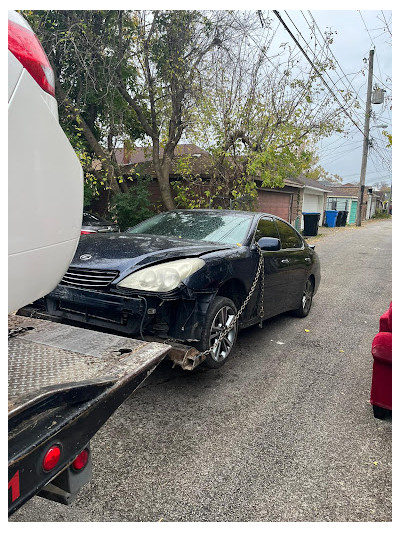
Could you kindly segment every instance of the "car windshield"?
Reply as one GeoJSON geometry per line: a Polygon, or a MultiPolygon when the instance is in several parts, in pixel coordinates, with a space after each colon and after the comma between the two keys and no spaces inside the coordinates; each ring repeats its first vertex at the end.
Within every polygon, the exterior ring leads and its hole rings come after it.
{"type": "Polygon", "coordinates": [[[234,215],[216,212],[216,213],[191,211],[193,212],[172,212],[162,213],[151,218],[126,231],[127,233],[140,234],[148,234],[166,236],[199,241],[208,241],[226,244],[242,244],[246,238],[252,219],[252,215],[240,214],[234,214],[234,215]]]}

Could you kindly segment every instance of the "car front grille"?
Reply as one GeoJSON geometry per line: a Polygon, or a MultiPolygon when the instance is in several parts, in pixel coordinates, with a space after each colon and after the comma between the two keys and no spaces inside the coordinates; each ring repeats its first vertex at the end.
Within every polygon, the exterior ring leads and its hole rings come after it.
{"type": "Polygon", "coordinates": [[[102,289],[107,288],[114,279],[119,275],[118,271],[86,269],[75,268],[71,267],[66,273],[62,279],[61,283],[67,285],[85,288],[102,289]]]}

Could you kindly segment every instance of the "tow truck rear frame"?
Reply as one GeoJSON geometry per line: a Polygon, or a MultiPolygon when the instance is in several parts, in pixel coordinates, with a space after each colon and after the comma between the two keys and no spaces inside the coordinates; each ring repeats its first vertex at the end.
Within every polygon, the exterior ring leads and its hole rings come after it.
{"type": "Polygon", "coordinates": [[[9,319],[9,394],[8,398],[9,424],[8,446],[9,450],[9,515],[14,512],[36,494],[64,503],[70,503],[78,491],[90,478],[91,463],[81,472],[74,471],[71,464],[79,453],[85,448],[89,450],[89,441],[115,411],[140,385],[165,357],[172,348],[167,344],[143,341],[44,320],[12,315],[9,319]],[[53,470],[47,471],[43,468],[43,458],[51,446],[58,446],[62,452],[60,458],[53,470]]]}

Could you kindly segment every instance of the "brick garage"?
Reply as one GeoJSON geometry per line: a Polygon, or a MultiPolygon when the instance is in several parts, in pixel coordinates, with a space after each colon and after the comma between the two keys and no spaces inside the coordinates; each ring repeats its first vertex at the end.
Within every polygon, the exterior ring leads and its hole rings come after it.
{"type": "Polygon", "coordinates": [[[263,212],[272,214],[278,216],[296,226],[296,220],[299,216],[301,212],[301,193],[303,185],[291,180],[285,180],[285,186],[282,188],[271,189],[258,187],[258,203],[257,210],[263,212]]]}

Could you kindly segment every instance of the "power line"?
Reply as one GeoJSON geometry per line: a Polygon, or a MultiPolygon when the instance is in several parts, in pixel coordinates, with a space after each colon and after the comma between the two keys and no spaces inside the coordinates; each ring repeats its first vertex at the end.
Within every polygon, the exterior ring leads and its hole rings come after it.
{"type": "MultiPolygon", "coordinates": [[[[355,94],[354,100],[358,100],[365,106],[364,101],[359,97],[359,93],[361,89],[357,92],[344,72],[339,63],[337,59],[333,53],[329,45],[312,15],[310,11],[308,11],[313,22],[313,23],[318,30],[324,42],[334,61],[338,66],[349,85],[346,89],[348,91],[350,86],[355,94]]],[[[318,38],[314,29],[309,22],[302,11],[300,11],[309,28],[312,32],[315,38],[315,42],[319,44],[322,50],[324,48],[321,44],[318,38]]],[[[303,40],[306,44],[309,49],[313,52],[315,58],[316,56],[296,25],[291,18],[287,12],[285,11],[286,14],[293,24],[297,30],[303,40]]],[[[332,83],[334,87],[341,91],[336,85],[344,78],[339,78],[335,83],[327,71],[326,74],[332,83]]],[[[361,122],[364,118],[360,116],[357,111],[353,109],[353,112],[361,122]]],[[[328,59],[328,52],[326,55],[328,59]]],[[[355,73],[356,76],[358,73],[355,73]]]]}
{"type": "MultiPolygon", "coordinates": [[[[307,60],[331,94],[342,110],[354,125],[362,134],[364,139],[368,139],[359,126],[349,114],[338,99],[331,88],[323,77],[321,73],[288,27],[283,20],[278,11],[274,10],[274,13],[280,22],[291,37],[307,60]]],[[[389,164],[385,158],[384,154],[382,154],[378,146],[374,146],[373,148],[378,156],[384,164],[389,164]]],[[[311,49],[294,22],[292,20],[290,16],[286,13],[288,17],[308,47],[312,52],[316,59],[316,54],[311,49]]],[[[335,155],[337,156],[346,153],[349,151],[345,151],[335,155]]],[[[336,88],[336,84],[327,74],[329,78],[336,88]]],[[[337,64],[340,66],[334,55],[332,54],[337,64]]],[[[341,69],[347,80],[349,81],[342,69],[341,69]]],[[[340,148],[340,146],[336,148],[336,150],[340,148]]],[[[320,44],[317,38],[316,41],[320,44]]]]}
{"type": "Polygon", "coordinates": [[[390,34],[391,36],[392,34],[389,28],[389,24],[386,20],[386,18],[383,11],[381,10],[382,15],[388,31],[390,34]]]}
{"type": "Polygon", "coordinates": [[[387,166],[388,169],[391,169],[391,161],[388,161],[384,153],[382,153],[382,151],[381,147],[375,145],[372,148],[374,151],[379,157],[382,163],[387,166]]]}
{"type": "Polygon", "coordinates": [[[352,147],[342,151],[341,152],[333,153],[329,156],[325,158],[321,158],[321,164],[324,165],[331,163],[337,160],[337,158],[349,153],[353,152],[359,148],[360,146],[358,147],[352,147]]]}
{"type": "MultiPolygon", "coordinates": [[[[376,50],[376,46],[374,41],[367,26],[360,10],[358,10],[358,12],[361,18],[365,28],[371,40],[371,43],[374,47],[376,50]]],[[[379,62],[378,55],[376,54],[377,63],[379,72],[381,78],[383,78],[379,62]]],[[[374,76],[380,83],[380,84],[389,89],[376,75],[374,76]]]]}
{"type": "MultiPolygon", "coordinates": [[[[326,39],[313,16],[310,10],[308,10],[309,15],[314,25],[317,29],[323,40],[334,61],[339,68],[344,77],[347,81],[349,85],[345,88],[348,92],[350,87],[355,95],[354,100],[360,102],[365,108],[365,103],[363,99],[359,96],[359,91],[360,93],[362,87],[357,91],[352,84],[348,77],[343,70],[339,62],[330,47],[326,39]]],[[[322,46],[318,39],[315,31],[313,27],[312,27],[302,11],[301,13],[308,26],[313,33],[316,40],[322,49],[322,46]]],[[[334,83],[332,79],[327,72],[327,74],[330,80],[331,80],[335,87],[337,87],[337,83],[342,80],[344,78],[339,78],[338,82],[334,83]]],[[[354,108],[353,111],[356,116],[357,116],[358,120],[362,121],[362,118],[354,108]]],[[[355,73],[354,78],[355,76],[360,73],[355,73]]]]}
{"type": "MultiPolygon", "coordinates": [[[[355,176],[359,176],[359,172],[357,173],[355,173],[343,175],[340,177],[346,178],[350,178],[355,176]]],[[[380,170],[370,171],[368,171],[368,174],[374,174],[383,172],[383,170],[381,168],[380,170]]]]}
{"type": "Polygon", "coordinates": [[[351,121],[359,130],[362,134],[364,138],[365,137],[364,133],[359,126],[353,119],[351,116],[343,106],[333,91],[329,86],[325,80],[322,75],[302,47],[291,31],[285,23],[277,10],[272,10],[285,29],[289,34],[297,45],[307,60],[320,78],[321,80],[337,102],[342,110],[351,121]]]}
{"type": "MultiPolygon", "coordinates": [[[[343,70],[340,64],[329,45],[326,40],[326,38],[322,33],[318,25],[311,12],[311,11],[308,10],[309,16],[310,16],[313,23],[319,32],[321,36],[324,41],[328,46],[328,50],[329,50],[335,62],[346,79],[349,85],[348,85],[347,89],[351,88],[357,96],[358,98],[358,93],[357,91],[352,84],[352,83],[348,78],[348,77],[343,70]]],[[[302,11],[303,16],[305,19],[310,28],[311,29],[312,29],[303,13],[302,11]]],[[[361,98],[361,102],[364,103],[364,102],[361,98]]],[[[316,34],[315,37],[317,39],[316,34]]]]}
{"type": "MultiPolygon", "coordinates": [[[[250,33],[246,33],[246,31],[243,27],[241,21],[236,19],[237,22],[241,27],[246,35],[253,41],[256,46],[262,53],[273,67],[272,73],[276,71],[282,76],[283,76],[282,72],[279,70],[280,64],[274,65],[271,60],[266,54],[265,47],[260,45],[254,38],[250,33]]],[[[258,11],[258,15],[263,28],[265,24],[265,21],[263,17],[262,12],[258,11]]],[[[323,102],[318,105],[315,115],[313,117],[314,119],[318,115],[319,109],[321,109],[323,102]]],[[[278,26],[273,33],[272,37],[268,43],[271,44],[276,35],[278,26]]],[[[297,52],[292,59],[294,60],[301,52],[297,52]]],[[[272,74],[270,72],[269,76],[272,74]]]]}
{"type": "MultiPolygon", "coordinates": [[[[285,24],[282,19],[276,11],[274,12],[280,21],[291,36],[307,59],[316,71],[319,76],[326,86],[327,85],[321,74],[309,58],[306,53],[285,24]]],[[[314,55],[314,58],[316,58],[316,54],[312,51],[310,47],[298,28],[291,18],[289,14],[285,11],[286,14],[293,25],[296,29],[303,40],[314,55]]],[[[359,127],[354,121],[348,114],[341,104],[341,108],[352,121],[357,128],[363,135],[365,138],[364,132],[361,131],[359,127]]],[[[383,153],[379,152],[379,156],[384,164],[388,164],[386,159],[383,153]]],[[[341,68],[339,63],[333,53],[331,52],[334,59],[338,65],[344,75],[348,81],[347,77],[341,68]]],[[[313,30],[303,13],[302,12],[303,17],[306,21],[309,28],[313,31],[313,30]]],[[[336,84],[329,75],[327,72],[328,77],[335,87],[337,87],[336,84]]],[[[353,150],[343,152],[337,153],[336,152],[335,157],[343,154],[353,150]]],[[[317,43],[322,47],[315,33],[314,34],[317,43]]],[[[370,147],[376,151],[378,151],[378,147],[374,146],[370,147]]],[[[310,13],[312,19],[317,27],[317,24],[310,13]]],[[[326,164],[331,161],[320,161],[326,164]]],[[[318,26],[318,29],[322,37],[324,38],[321,32],[318,26]]],[[[332,94],[333,94],[329,86],[328,88],[332,94]]],[[[336,148],[336,150],[340,148],[340,146],[336,148]]],[[[337,102],[338,101],[336,97],[334,96],[337,102]]],[[[329,51],[331,49],[328,47],[329,51]]]]}
{"type": "MultiPolygon", "coordinates": [[[[361,133],[363,133],[363,137],[365,137],[364,133],[360,129],[359,127],[349,115],[333,93],[331,89],[327,84],[318,70],[298,42],[279,16],[275,13],[283,24],[285,28],[299,47],[302,52],[315,70],[321,79],[328,88],[333,95],[335,99],[339,104],[341,108],[346,114],[361,133]]],[[[285,12],[288,17],[302,38],[306,45],[311,51],[314,55],[314,58],[316,58],[316,54],[311,49],[307,42],[287,12],[285,12]]],[[[344,151],[338,153],[336,152],[333,157],[336,158],[350,152],[354,151],[354,147],[349,150],[348,149],[344,151]]],[[[321,162],[324,166],[334,160],[331,159],[325,160],[321,157],[321,162]]],[[[336,83],[332,79],[327,72],[328,77],[335,87],[337,87],[336,83]]],[[[317,43],[322,47],[317,37],[314,32],[314,34],[317,43]]],[[[332,53],[332,55],[337,64],[340,66],[337,60],[332,53]]],[[[310,29],[313,31],[309,23],[306,18],[306,21],[310,29]]],[[[342,69],[342,71],[348,81],[347,77],[342,69]]],[[[340,148],[340,146],[336,148],[336,150],[340,148]]]]}
{"type": "MultiPolygon", "coordinates": [[[[314,57],[314,62],[317,58],[316,52],[313,51],[309,44],[304,37],[286,10],[285,9],[285,14],[289,19],[306,45],[307,47],[312,53],[314,57]]],[[[336,89],[336,83],[339,83],[333,81],[328,72],[326,72],[326,74],[336,89]]],[[[322,52],[325,48],[321,45],[316,36],[314,32],[314,35],[317,43],[321,46],[321,50],[322,52]]],[[[323,105],[323,101],[319,106],[320,110],[321,109],[323,105]]],[[[312,29],[307,20],[306,21],[310,29],[312,30],[312,29]]],[[[301,12],[304,18],[305,18],[303,12],[301,12]]],[[[326,57],[328,57],[328,54],[326,54],[326,57]]],[[[328,49],[329,51],[329,46],[328,49]]]]}
{"type": "Polygon", "coordinates": [[[326,145],[322,147],[322,145],[319,149],[320,158],[322,159],[328,155],[335,154],[336,154],[338,150],[345,146],[354,145],[359,145],[361,141],[359,139],[351,141],[348,140],[348,139],[338,138],[326,145]],[[338,142],[342,143],[337,146],[332,147],[333,144],[338,143],[338,142]]]}

